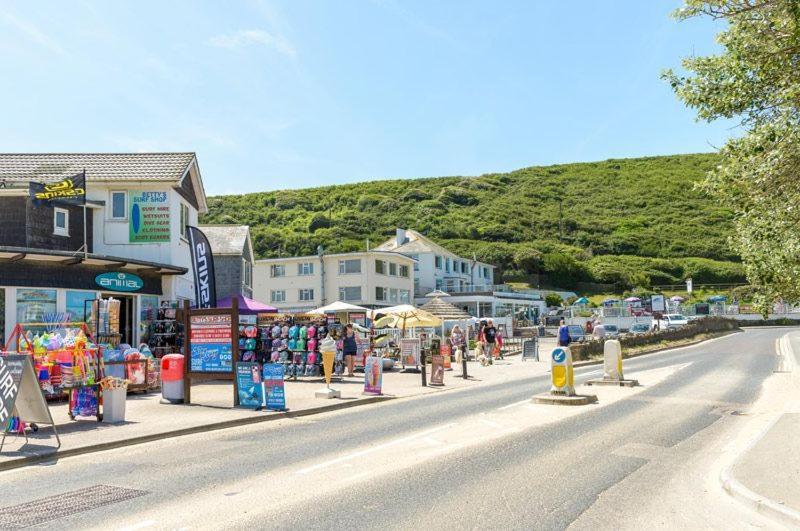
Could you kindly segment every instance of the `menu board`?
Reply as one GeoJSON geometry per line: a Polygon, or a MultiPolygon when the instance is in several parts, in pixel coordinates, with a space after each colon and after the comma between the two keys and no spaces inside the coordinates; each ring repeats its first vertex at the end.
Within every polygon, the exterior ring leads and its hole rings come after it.
{"type": "Polygon", "coordinates": [[[282,411],[286,409],[286,401],[284,383],[284,375],[285,369],[283,364],[279,363],[268,363],[263,365],[263,385],[265,389],[264,395],[265,397],[265,405],[268,410],[275,410],[282,411]]]}
{"type": "Polygon", "coordinates": [[[400,340],[401,358],[403,366],[420,366],[421,342],[419,338],[404,338],[400,340]]]}
{"type": "Polygon", "coordinates": [[[236,374],[239,399],[239,406],[244,407],[261,409],[263,401],[263,388],[261,380],[261,368],[259,363],[251,362],[241,362],[237,364],[236,374]]]}
{"type": "Polygon", "coordinates": [[[228,313],[218,315],[190,315],[190,371],[195,372],[232,372],[232,350],[233,342],[231,326],[231,317],[228,313]]]}
{"type": "Polygon", "coordinates": [[[383,367],[382,358],[375,356],[370,356],[366,358],[365,367],[365,379],[364,394],[381,395],[382,393],[382,377],[383,367]]]}

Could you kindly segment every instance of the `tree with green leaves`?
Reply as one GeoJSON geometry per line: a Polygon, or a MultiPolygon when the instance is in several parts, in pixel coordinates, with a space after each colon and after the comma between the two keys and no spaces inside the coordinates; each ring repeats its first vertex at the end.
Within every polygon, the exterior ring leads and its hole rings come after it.
{"type": "Polygon", "coordinates": [[[739,120],[745,134],[731,138],[721,150],[722,161],[707,177],[703,187],[735,211],[733,244],[743,259],[749,280],[758,288],[757,302],[765,315],[775,300],[800,301],[800,0],[686,0],[684,7],[676,13],[679,20],[701,15],[724,20],[728,26],[716,37],[724,52],[717,55],[685,58],[682,65],[687,75],[667,70],[664,74],[681,100],[697,111],[699,119],[710,121],[721,118],[739,120]]]}

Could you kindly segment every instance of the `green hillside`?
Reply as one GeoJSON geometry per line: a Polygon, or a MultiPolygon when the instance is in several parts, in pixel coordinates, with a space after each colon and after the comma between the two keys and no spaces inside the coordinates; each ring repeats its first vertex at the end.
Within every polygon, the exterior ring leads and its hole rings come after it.
{"type": "Polygon", "coordinates": [[[732,229],[732,214],[693,187],[716,162],[716,154],[699,154],[625,159],[527,168],[508,173],[477,176],[377,181],[300,190],[268,192],[209,198],[209,213],[201,222],[250,224],[258,257],[315,253],[319,244],[330,252],[363,249],[368,238],[374,245],[393,235],[396,227],[414,228],[456,252],[497,264],[507,279],[542,273],[550,284],[571,286],[579,282],[613,283],[623,288],[678,282],[691,275],[699,282],[743,282],[743,271],[727,241],[732,229]],[[559,204],[562,209],[561,236],[559,232],[559,204]]]}

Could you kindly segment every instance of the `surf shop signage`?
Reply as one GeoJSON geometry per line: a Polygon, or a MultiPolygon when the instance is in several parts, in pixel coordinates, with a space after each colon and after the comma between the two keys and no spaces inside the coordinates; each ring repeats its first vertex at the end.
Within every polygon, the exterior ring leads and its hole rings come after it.
{"type": "Polygon", "coordinates": [[[130,292],[139,291],[144,285],[143,280],[138,276],[134,274],[123,272],[109,272],[100,274],[95,277],[95,283],[102,288],[109,291],[130,292]]]}
{"type": "Polygon", "coordinates": [[[170,208],[167,192],[129,191],[130,202],[129,215],[129,243],[161,243],[170,241],[170,208]]]}

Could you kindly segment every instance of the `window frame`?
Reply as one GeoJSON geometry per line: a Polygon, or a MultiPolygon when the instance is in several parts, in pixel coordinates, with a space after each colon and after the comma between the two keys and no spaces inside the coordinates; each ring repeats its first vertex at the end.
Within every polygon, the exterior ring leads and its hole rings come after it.
{"type": "Polygon", "coordinates": [[[379,302],[388,302],[389,289],[384,287],[379,286],[375,286],[375,300],[379,302]]]}
{"type": "Polygon", "coordinates": [[[408,265],[402,264],[400,264],[398,270],[398,276],[402,277],[403,278],[409,278],[410,274],[410,269],[408,265]]]}
{"type": "Polygon", "coordinates": [[[273,303],[286,303],[286,290],[270,290],[270,301],[273,303]],[[280,293],[281,297],[275,297],[280,293]]]}
{"type": "Polygon", "coordinates": [[[128,192],[125,190],[109,190],[109,203],[110,207],[107,211],[107,220],[113,222],[123,222],[128,220],[128,192]],[[123,214],[121,217],[114,216],[114,196],[120,194],[123,196],[123,202],[122,206],[123,214]]]}
{"type": "Polygon", "coordinates": [[[53,235],[57,236],[66,237],[70,237],[69,230],[69,210],[65,208],[55,207],[53,209],[53,235]],[[63,214],[64,218],[64,227],[58,227],[58,218],[59,214],[63,214]]]}
{"type": "Polygon", "coordinates": [[[443,268],[443,257],[440,255],[435,255],[434,261],[435,269],[442,270],[443,268]]]}
{"type": "Polygon", "coordinates": [[[376,274],[386,275],[387,273],[387,262],[384,260],[376,259],[375,262],[375,270],[376,274]]]}
{"type": "Polygon", "coordinates": [[[271,264],[270,269],[270,278],[282,278],[286,276],[286,269],[285,264],[271,264]],[[276,274],[277,270],[281,270],[281,274],[276,274]]]}
{"type": "Polygon", "coordinates": [[[344,302],[352,302],[361,301],[363,297],[362,290],[362,286],[339,286],[339,299],[344,302]],[[354,298],[350,297],[351,298],[347,297],[347,289],[358,289],[358,297],[354,298]]]}
{"type": "Polygon", "coordinates": [[[394,262],[390,262],[389,265],[389,275],[392,276],[398,276],[398,264],[394,262]]]}
{"type": "Polygon", "coordinates": [[[299,262],[297,265],[297,276],[314,276],[314,262],[299,262]]]}
{"type": "Polygon", "coordinates": [[[303,302],[309,302],[314,301],[314,288],[298,288],[298,301],[303,302]]]}
{"type": "Polygon", "coordinates": [[[354,275],[358,274],[358,275],[362,274],[361,259],[340,259],[339,262],[339,275],[354,275]],[[354,271],[348,272],[347,269],[347,263],[351,263],[356,261],[358,264],[358,271],[354,271]]]}
{"type": "Polygon", "coordinates": [[[179,229],[180,233],[180,238],[188,243],[188,236],[189,214],[189,208],[187,204],[181,201],[180,204],[180,218],[179,216],[180,225],[179,229]]]}

